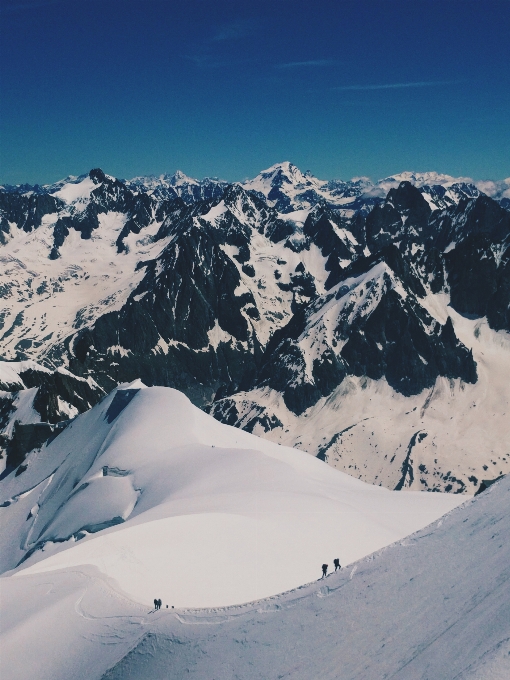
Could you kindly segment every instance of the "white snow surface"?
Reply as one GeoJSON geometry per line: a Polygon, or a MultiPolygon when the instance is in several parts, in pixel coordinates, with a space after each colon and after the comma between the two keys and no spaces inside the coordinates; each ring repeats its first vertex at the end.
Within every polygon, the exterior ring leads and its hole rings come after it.
{"type": "Polygon", "coordinates": [[[302,227],[304,224],[310,212],[310,209],[306,208],[304,209],[296,210],[289,213],[279,213],[278,216],[280,219],[294,223],[297,226],[302,227]]]}
{"type": "MultiPolygon", "coordinates": [[[[140,604],[120,593],[115,582],[90,565],[36,573],[26,571],[0,579],[2,594],[1,636],[3,673],[11,680],[101,680],[160,680],[190,678],[197,680],[275,680],[283,678],[291,680],[379,680],[384,677],[399,680],[506,680],[510,674],[510,515],[508,511],[510,480],[508,476],[480,495],[417,533],[343,568],[337,573],[280,595],[238,606],[203,609],[174,609],[155,583],[148,603],[140,604]],[[155,596],[163,598],[163,608],[155,613],[151,603],[155,596]]],[[[210,567],[206,562],[195,580],[197,588],[210,567]]],[[[128,551],[119,560],[129,569],[128,551]]]]}
{"type": "Polygon", "coordinates": [[[8,437],[12,437],[13,432],[16,422],[23,424],[31,424],[41,422],[41,415],[33,408],[33,403],[38,390],[37,386],[29,389],[21,389],[16,395],[12,403],[12,413],[8,421],[2,430],[2,434],[8,437]]]}
{"type": "Polygon", "coordinates": [[[66,183],[53,194],[56,197],[68,204],[81,204],[90,198],[90,193],[99,186],[88,176],[81,181],[77,183],[72,182],[66,183]]]}
{"type": "Polygon", "coordinates": [[[27,457],[28,469],[18,477],[11,476],[2,483],[2,538],[3,570],[13,568],[32,549],[12,578],[51,573],[62,570],[82,572],[90,564],[115,583],[115,589],[136,602],[149,603],[156,594],[177,607],[216,607],[251,601],[293,588],[316,578],[321,564],[337,558],[348,564],[425,526],[466,499],[462,496],[392,491],[363,483],[300,451],[281,446],[220,423],[193,406],[183,394],[166,387],[143,388],[139,382],[115,391],[95,408],[75,419],[54,441],[27,457]]]}
{"type": "Polygon", "coordinates": [[[56,261],[48,258],[53,242],[53,229],[57,214],[46,215],[41,226],[29,234],[14,226],[9,242],[1,248],[0,263],[4,265],[0,274],[0,285],[4,288],[3,307],[5,312],[2,351],[4,357],[10,359],[16,357],[16,344],[22,339],[33,341],[28,353],[38,360],[44,360],[52,347],[85,325],[90,325],[102,314],[120,309],[144,275],[144,268],[136,269],[138,262],[157,257],[168,244],[171,236],[154,243],[152,239],[162,223],[153,221],[140,235],[132,233],[124,240],[128,251],[119,255],[117,251],[116,240],[126,221],[126,215],[117,212],[99,213],[99,226],[89,239],[82,239],[80,233],[72,228],[60,250],[60,256],[56,261]]]}
{"type": "Polygon", "coordinates": [[[34,361],[30,360],[9,362],[0,360],[0,383],[11,386],[19,386],[22,390],[24,387],[20,374],[20,373],[31,370],[46,373],[51,373],[50,370],[34,361]]]}

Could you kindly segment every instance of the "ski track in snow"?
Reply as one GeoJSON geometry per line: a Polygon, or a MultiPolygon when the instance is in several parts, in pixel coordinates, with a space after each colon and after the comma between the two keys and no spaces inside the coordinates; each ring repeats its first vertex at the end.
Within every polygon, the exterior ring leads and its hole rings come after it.
{"type": "Polygon", "coordinates": [[[326,680],[378,680],[382,677],[409,680],[427,677],[463,680],[503,680],[510,670],[510,553],[510,526],[507,505],[510,481],[507,477],[480,496],[454,510],[429,527],[348,566],[337,573],[282,594],[241,605],[200,609],[165,609],[155,612],[150,605],[136,604],[119,592],[116,584],[90,566],[1,578],[5,614],[2,618],[3,662],[13,680],[36,677],[40,680],[77,680],[81,678],[117,680],[160,680],[167,678],[274,680],[282,677],[298,680],[320,677],[326,680]]]}

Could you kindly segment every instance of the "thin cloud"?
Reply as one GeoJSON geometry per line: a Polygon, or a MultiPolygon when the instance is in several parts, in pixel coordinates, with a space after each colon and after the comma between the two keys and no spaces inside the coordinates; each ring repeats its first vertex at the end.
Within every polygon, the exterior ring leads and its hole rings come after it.
{"type": "Polygon", "coordinates": [[[423,81],[400,83],[366,85],[354,85],[333,87],[332,90],[345,91],[367,91],[393,89],[417,88],[443,86],[448,85],[458,84],[465,81],[457,80],[452,80],[448,81],[423,81]]]}
{"type": "Polygon", "coordinates": [[[239,60],[232,60],[222,57],[218,57],[218,51],[221,51],[221,43],[242,39],[253,32],[256,25],[253,20],[236,20],[219,26],[216,33],[208,38],[200,45],[196,46],[195,51],[181,56],[194,63],[198,68],[214,68],[223,67],[240,63],[239,60]]]}
{"type": "Polygon", "coordinates": [[[212,37],[212,41],[216,42],[241,39],[252,32],[254,22],[246,20],[240,20],[227,23],[220,27],[217,33],[212,37]]]}
{"type": "Polygon", "coordinates": [[[326,66],[336,63],[335,61],[327,59],[322,59],[320,60],[312,60],[291,62],[278,64],[276,67],[280,69],[294,68],[299,67],[306,67],[310,66],[314,67],[326,66]]]}
{"type": "Polygon", "coordinates": [[[197,52],[193,54],[188,54],[182,55],[184,59],[190,61],[200,68],[219,68],[228,65],[228,62],[216,58],[209,53],[201,52],[197,52]]]}

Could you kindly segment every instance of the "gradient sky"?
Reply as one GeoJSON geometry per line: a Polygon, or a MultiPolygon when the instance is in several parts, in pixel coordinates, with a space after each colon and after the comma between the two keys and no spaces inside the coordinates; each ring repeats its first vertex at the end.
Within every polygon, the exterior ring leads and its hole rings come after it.
{"type": "Polygon", "coordinates": [[[242,180],[277,162],[288,160],[322,178],[381,177],[405,170],[435,170],[459,176],[498,179],[510,176],[510,0],[271,0],[2,0],[0,14],[1,103],[1,152],[0,183],[46,183],[96,167],[121,178],[181,170],[194,177],[217,176],[229,180],[242,180]]]}

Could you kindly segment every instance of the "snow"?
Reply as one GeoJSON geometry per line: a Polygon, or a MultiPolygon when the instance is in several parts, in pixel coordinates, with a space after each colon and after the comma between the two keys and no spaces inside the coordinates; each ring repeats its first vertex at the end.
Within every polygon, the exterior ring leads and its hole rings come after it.
{"type": "MultiPolygon", "coordinates": [[[[477,365],[478,380],[474,385],[439,377],[433,387],[411,397],[404,397],[393,390],[384,379],[378,381],[348,375],[336,390],[298,417],[287,409],[280,395],[265,387],[233,396],[241,420],[248,419],[254,405],[263,406],[268,417],[275,416],[283,425],[266,432],[257,430],[261,436],[287,446],[295,446],[316,456],[323,447],[329,464],[368,482],[394,489],[402,475],[402,465],[408,446],[416,432],[424,432],[428,435],[414,446],[411,459],[414,476],[411,489],[441,488],[470,493],[477,489],[481,479],[490,479],[510,472],[510,333],[491,330],[485,319],[470,320],[455,312],[448,304],[448,294],[430,294],[419,302],[443,325],[450,316],[458,339],[472,351],[477,365]],[[461,480],[464,486],[455,483],[454,479],[461,480]]],[[[317,337],[329,338],[337,317],[337,310],[352,295],[354,304],[351,319],[364,301],[357,298],[357,290],[363,293],[362,277],[359,284],[337,301],[333,296],[316,316],[310,317],[306,332],[298,341],[308,355],[314,350],[321,351],[321,346],[314,347],[317,337]]],[[[373,288],[374,301],[380,293],[380,286],[373,288]]]]}
{"type": "MultiPolygon", "coordinates": [[[[190,677],[200,680],[220,678],[311,680],[319,677],[325,680],[378,680],[384,676],[403,680],[454,677],[463,680],[501,680],[509,674],[510,632],[509,608],[510,518],[508,511],[509,477],[419,532],[354,563],[343,563],[340,572],[310,583],[280,595],[243,605],[204,609],[172,608],[173,601],[153,587],[149,601],[138,604],[121,592],[115,582],[90,565],[36,573],[21,572],[0,579],[2,590],[2,619],[3,668],[11,680],[82,680],[141,680],[190,677]],[[163,599],[163,608],[157,613],[151,608],[154,597],[163,599]]],[[[123,554],[125,569],[136,569],[138,565],[123,554]]],[[[205,563],[195,582],[197,588],[209,569],[205,563]]]]}
{"type": "Polygon", "coordinates": [[[65,184],[52,195],[68,204],[81,203],[90,198],[90,193],[99,186],[88,176],[80,182],[76,183],[71,182],[65,184]]]}
{"type": "Polygon", "coordinates": [[[164,175],[160,176],[160,180],[164,179],[170,181],[168,182],[173,186],[197,185],[200,183],[195,179],[191,178],[181,171],[177,170],[173,176],[164,175]]]}
{"type": "MultiPolygon", "coordinates": [[[[181,393],[166,387],[140,388],[140,383],[120,387],[95,408],[75,419],[54,441],[27,457],[28,468],[21,476],[5,479],[2,488],[2,506],[3,547],[14,540],[8,527],[24,524],[22,550],[31,552],[17,569],[15,578],[61,570],[79,570],[90,564],[116,583],[115,588],[137,602],[150,602],[156,589],[166,601],[180,607],[214,607],[236,604],[273,595],[315,579],[320,564],[337,556],[347,564],[403,537],[432,521],[465,500],[455,495],[393,492],[358,481],[297,450],[283,447],[220,423],[193,406],[181,393]],[[36,509],[27,521],[27,507],[36,509]]],[[[18,549],[10,565],[12,569],[21,558],[18,549]]]]}
{"type": "Polygon", "coordinates": [[[232,336],[223,330],[219,325],[218,321],[216,319],[215,324],[213,328],[209,330],[208,334],[209,344],[212,348],[216,350],[221,342],[228,343],[236,340],[232,336]]]}
{"type": "Polygon", "coordinates": [[[136,269],[136,263],[157,257],[168,244],[171,236],[153,243],[151,238],[158,232],[161,222],[155,222],[146,227],[140,235],[132,233],[124,240],[129,252],[118,254],[116,241],[126,221],[126,215],[117,212],[99,213],[99,227],[94,230],[90,239],[82,239],[80,233],[72,229],[60,249],[60,258],[53,260],[48,259],[53,243],[53,228],[56,215],[48,216],[53,219],[45,222],[36,230],[28,234],[18,229],[3,249],[2,259],[7,263],[0,275],[0,282],[9,292],[3,299],[5,330],[13,329],[2,337],[2,353],[5,358],[16,357],[16,346],[21,338],[32,341],[32,347],[24,350],[40,361],[44,360],[51,347],[70,335],[85,324],[89,325],[103,313],[120,309],[144,275],[144,268],[136,269]],[[21,313],[22,323],[15,324],[21,313]]]}
{"type": "Polygon", "coordinates": [[[33,402],[38,390],[37,386],[29,389],[23,389],[18,392],[12,403],[13,412],[9,420],[3,429],[2,434],[8,437],[12,437],[13,432],[16,422],[23,424],[31,424],[41,422],[41,415],[33,408],[33,402]]]}
{"type": "Polygon", "coordinates": [[[299,195],[304,192],[313,191],[319,196],[330,198],[335,203],[335,199],[326,191],[321,191],[328,183],[324,180],[319,180],[308,173],[304,174],[290,162],[286,161],[274,165],[260,173],[254,178],[243,183],[243,188],[248,191],[252,190],[261,193],[267,198],[273,187],[278,187],[280,191],[290,199],[293,207],[293,212],[300,212],[310,209],[313,205],[307,198],[302,199],[299,195]]]}
{"type": "MultiPolygon", "coordinates": [[[[104,313],[119,310],[144,276],[145,267],[137,268],[139,263],[158,258],[173,237],[153,240],[162,223],[154,221],[139,234],[131,233],[124,239],[125,251],[118,254],[116,242],[128,216],[114,211],[99,214],[99,228],[94,230],[91,239],[82,239],[80,233],[72,229],[59,250],[60,256],[57,260],[48,260],[54,241],[53,232],[58,213],[44,215],[40,228],[28,233],[12,225],[0,257],[4,266],[0,274],[5,314],[1,351],[4,358],[15,359],[21,344],[25,356],[49,365],[65,360],[64,341],[83,327],[90,326],[104,313]]],[[[303,262],[314,278],[318,294],[323,294],[328,273],[325,268],[326,260],[314,245],[295,254],[282,243],[274,244],[256,231],[264,217],[258,210],[243,212],[243,192],[238,192],[238,198],[226,205],[224,200],[213,206],[207,215],[195,219],[197,224],[204,219],[221,226],[221,218],[229,212],[253,232],[250,244],[251,262],[257,274],[251,279],[242,272],[242,266],[234,261],[244,284],[254,295],[261,319],[247,319],[262,345],[266,344],[275,331],[290,319],[291,291],[282,291],[278,284],[288,284],[299,262],[303,262]],[[275,280],[276,269],[281,277],[275,280]],[[285,260],[286,266],[276,263],[285,260]]],[[[314,201],[309,194],[338,207],[355,200],[359,194],[372,189],[381,195],[404,178],[418,184],[439,182],[449,187],[443,201],[449,205],[458,201],[460,194],[454,187],[461,179],[435,173],[401,173],[373,185],[365,178],[358,178],[350,182],[324,181],[302,172],[288,161],[273,166],[242,185],[246,189],[257,189],[267,196],[275,181],[290,201],[289,212],[279,214],[280,218],[294,223],[296,231],[290,242],[302,243],[301,229],[314,201]]],[[[66,203],[62,216],[85,208],[95,185],[88,176],[67,178],[47,189],[66,203]]],[[[154,188],[158,184],[184,188],[198,183],[178,171],[174,176],[165,175],[160,178],[137,178],[130,183],[154,188]]],[[[350,232],[333,224],[333,229],[352,253],[356,245],[350,232]]],[[[484,184],[485,189],[493,195],[502,196],[508,188],[508,180],[484,184]]],[[[436,207],[433,195],[424,194],[432,207],[436,207]]],[[[350,264],[347,258],[340,265],[350,264]]]]}
{"type": "Polygon", "coordinates": [[[446,186],[455,183],[459,183],[463,182],[468,183],[472,181],[470,178],[465,177],[455,178],[449,175],[433,171],[425,172],[416,172],[404,171],[404,172],[394,175],[379,181],[379,185],[385,182],[392,182],[398,184],[404,181],[410,182],[417,186],[441,185],[446,186]]]}
{"type": "Polygon", "coordinates": [[[297,210],[287,213],[278,213],[278,218],[287,221],[291,222],[295,224],[300,227],[303,226],[310,212],[309,207],[304,209],[297,210]]]}
{"type": "Polygon", "coordinates": [[[320,357],[326,348],[325,339],[330,347],[334,347],[337,354],[341,351],[344,343],[335,339],[335,331],[338,326],[340,316],[344,313],[350,325],[361,315],[368,317],[377,306],[386,288],[392,286],[403,298],[406,294],[396,282],[392,271],[383,261],[373,267],[367,272],[359,276],[346,279],[319,298],[313,305],[307,321],[307,326],[297,341],[302,348],[306,363],[306,375],[308,380],[313,380],[312,375],[313,360],[320,357]]]}
{"type": "Polygon", "coordinates": [[[224,201],[220,201],[217,205],[213,206],[206,214],[202,216],[202,220],[203,219],[213,224],[215,224],[217,220],[221,218],[226,211],[226,207],[224,201]]]}
{"type": "Polygon", "coordinates": [[[22,381],[19,374],[30,370],[46,373],[51,373],[51,371],[43,366],[32,360],[7,362],[7,361],[0,361],[0,384],[18,386],[22,389],[23,385],[22,381]]]}
{"type": "MultiPolygon", "coordinates": [[[[299,212],[310,209],[320,199],[337,208],[348,207],[360,196],[366,199],[379,198],[384,199],[390,190],[398,187],[401,182],[407,181],[420,189],[433,210],[458,203],[464,192],[464,186],[469,185],[476,193],[476,188],[497,200],[510,195],[510,184],[509,180],[493,181],[476,181],[468,177],[457,177],[435,172],[416,172],[406,171],[373,182],[367,177],[354,178],[348,182],[340,180],[321,180],[307,173],[303,174],[297,167],[287,161],[272,166],[255,177],[243,183],[245,189],[258,191],[267,198],[272,189],[276,187],[290,200],[290,209],[299,212]],[[447,191],[443,197],[435,197],[426,189],[435,186],[444,187],[447,191]],[[311,201],[308,192],[313,192],[316,198],[311,201]]],[[[344,214],[347,218],[353,214],[344,214]]]]}

